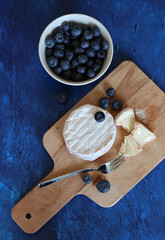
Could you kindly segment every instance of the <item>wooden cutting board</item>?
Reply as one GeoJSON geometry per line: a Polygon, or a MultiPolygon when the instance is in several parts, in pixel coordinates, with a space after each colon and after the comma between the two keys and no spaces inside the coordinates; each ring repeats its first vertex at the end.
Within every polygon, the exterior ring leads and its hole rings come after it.
{"type": "MultiPolygon", "coordinates": [[[[165,94],[138,68],[133,62],[125,61],[118,66],[115,70],[102,81],[53,126],[48,130],[44,136],[43,141],[44,146],[54,162],[54,168],[50,174],[43,180],[45,180],[83,168],[100,166],[99,164],[110,161],[117,156],[120,147],[123,140],[124,136],[129,134],[121,127],[117,127],[117,136],[114,145],[108,153],[93,162],[84,161],[70,154],[66,148],[62,135],[64,123],[70,112],[74,109],[84,104],[92,104],[97,106],[99,98],[105,96],[105,92],[108,87],[113,87],[116,91],[116,96],[112,99],[120,99],[123,104],[123,108],[130,106],[135,110],[143,109],[146,114],[143,120],[137,117],[137,120],[145,124],[150,130],[156,134],[157,139],[145,145],[142,152],[136,156],[127,158],[125,162],[115,171],[108,175],[104,175],[96,172],[90,173],[93,179],[92,183],[85,185],[82,180],[82,175],[76,176],[54,184],[42,189],[37,186],[24,197],[21,201],[16,204],[12,210],[12,216],[15,222],[27,233],[33,233],[37,231],[52,217],[70,200],[77,194],[84,194],[101,206],[106,207],[112,206],[116,203],[143,178],[165,157],[165,94]],[[106,179],[110,181],[111,187],[109,192],[105,193],[97,192],[96,185],[99,179],[106,179]]],[[[111,105],[108,110],[115,117],[117,112],[113,111],[111,105]]]]}

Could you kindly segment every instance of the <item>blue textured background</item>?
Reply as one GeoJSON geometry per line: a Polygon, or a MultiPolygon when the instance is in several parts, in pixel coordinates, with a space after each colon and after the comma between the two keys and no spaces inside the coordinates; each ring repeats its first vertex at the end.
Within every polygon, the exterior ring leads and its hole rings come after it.
{"type": "Polygon", "coordinates": [[[39,0],[33,1],[9,0],[0,2],[0,105],[0,138],[1,142],[0,149],[0,239],[5,240],[24,240],[28,239],[41,240],[75,240],[79,239],[84,240],[129,240],[133,239],[142,240],[165,240],[165,190],[164,161],[160,164],[119,202],[114,207],[107,209],[101,208],[84,196],[77,196],[71,201],[37,233],[33,235],[26,234],[15,224],[11,217],[11,209],[23,196],[51,171],[53,164],[42,144],[42,137],[46,130],[62,116],[99,82],[82,87],[67,87],[53,80],[43,69],[38,59],[38,42],[43,29],[54,19],[64,14],[78,12],[90,15],[96,18],[104,24],[111,34],[115,47],[113,62],[106,75],[110,72],[122,61],[128,59],[133,61],[164,91],[165,89],[165,0],[140,0],[136,1],[118,0],[114,1],[98,0],[64,0],[39,0]],[[56,95],[58,91],[63,89],[69,92],[69,102],[65,105],[60,105],[56,100],[56,95]]]}

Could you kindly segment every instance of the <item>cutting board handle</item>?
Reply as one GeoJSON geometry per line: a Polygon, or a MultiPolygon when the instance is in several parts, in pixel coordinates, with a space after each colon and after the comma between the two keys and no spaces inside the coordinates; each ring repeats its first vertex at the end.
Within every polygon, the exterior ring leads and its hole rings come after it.
{"type": "MultiPolygon", "coordinates": [[[[80,176],[74,176],[68,181],[64,180],[56,183],[44,188],[39,188],[38,185],[33,189],[19,202],[13,207],[12,212],[12,217],[17,224],[27,233],[33,233],[37,231],[50,219],[69,201],[80,191],[83,186],[83,182],[80,176]]],[[[50,179],[54,176],[53,171],[42,181],[50,179]]]]}

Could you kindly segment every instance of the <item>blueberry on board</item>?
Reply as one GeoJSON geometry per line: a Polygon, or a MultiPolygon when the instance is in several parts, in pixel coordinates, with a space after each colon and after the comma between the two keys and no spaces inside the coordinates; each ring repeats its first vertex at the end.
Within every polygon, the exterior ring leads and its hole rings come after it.
{"type": "Polygon", "coordinates": [[[67,70],[62,72],[62,77],[65,79],[69,79],[71,74],[71,70],[67,70]]]}
{"type": "Polygon", "coordinates": [[[68,35],[65,34],[64,37],[63,44],[68,44],[70,39],[68,35]]]}
{"type": "Polygon", "coordinates": [[[83,181],[86,185],[87,184],[91,183],[92,179],[92,178],[89,174],[85,174],[87,175],[83,176],[83,181]]]}
{"type": "Polygon", "coordinates": [[[103,60],[102,59],[98,59],[98,57],[95,61],[95,64],[97,64],[101,66],[102,66],[103,62],[103,60]]]}
{"type": "Polygon", "coordinates": [[[92,69],[88,69],[87,72],[87,76],[90,78],[96,77],[94,76],[96,75],[94,70],[92,69]]]}
{"type": "Polygon", "coordinates": [[[102,48],[102,50],[108,50],[109,46],[109,44],[106,40],[102,40],[101,44],[102,48]]]}
{"type": "Polygon", "coordinates": [[[71,61],[73,59],[74,55],[74,51],[71,49],[66,49],[65,52],[65,58],[66,60],[71,61]]]}
{"type": "Polygon", "coordinates": [[[114,89],[112,88],[108,88],[106,91],[107,96],[109,97],[113,97],[115,94],[116,93],[114,89]]]}
{"type": "Polygon", "coordinates": [[[72,29],[71,32],[72,36],[77,37],[81,35],[82,33],[82,29],[79,25],[75,25],[72,29]]]}
{"type": "Polygon", "coordinates": [[[74,58],[71,63],[71,68],[74,69],[75,68],[80,64],[77,58],[74,58]]]}
{"type": "Polygon", "coordinates": [[[101,111],[99,111],[95,113],[94,117],[96,121],[100,122],[104,121],[105,117],[105,114],[101,111]]]}
{"type": "Polygon", "coordinates": [[[74,81],[79,82],[79,81],[83,81],[84,80],[84,76],[82,74],[78,73],[76,73],[74,81]]]}
{"type": "Polygon", "coordinates": [[[89,48],[87,48],[85,52],[88,57],[93,58],[95,57],[95,51],[93,49],[89,48]]]}
{"type": "Polygon", "coordinates": [[[49,67],[52,68],[56,67],[58,64],[58,59],[52,56],[48,58],[47,61],[49,67]]]}
{"type": "Polygon", "coordinates": [[[56,58],[63,58],[64,56],[64,52],[61,50],[58,49],[53,52],[55,53],[53,53],[56,58]]]}
{"type": "Polygon", "coordinates": [[[99,37],[101,34],[100,29],[96,26],[95,25],[92,29],[93,35],[95,37],[99,37]]]}
{"type": "Polygon", "coordinates": [[[63,35],[64,32],[61,26],[57,27],[56,27],[54,31],[54,35],[56,35],[56,33],[62,33],[63,35]]]}
{"type": "Polygon", "coordinates": [[[58,93],[56,98],[58,102],[62,103],[66,103],[68,100],[68,94],[65,92],[60,92],[58,93]]]}
{"type": "Polygon", "coordinates": [[[112,103],[112,108],[115,110],[120,110],[122,108],[122,104],[120,100],[114,100],[112,103]]]}
{"type": "Polygon", "coordinates": [[[78,40],[76,39],[77,40],[73,40],[72,43],[72,47],[76,48],[79,47],[80,44],[78,40]]]}
{"type": "Polygon", "coordinates": [[[93,67],[93,71],[94,69],[95,73],[97,73],[101,70],[101,66],[98,64],[94,64],[93,67]]]}
{"type": "Polygon", "coordinates": [[[45,44],[47,48],[53,48],[55,45],[55,39],[51,37],[49,37],[45,40],[45,44]]]}
{"type": "Polygon", "coordinates": [[[76,69],[78,73],[83,74],[86,72],[86,67],[82,65],[79,66],[78,65],[76,69]]]}
{"type": "Polygon", "coordinates": [[[110,185],[109,181],[105,180],[102,180],[98,181],[98,183],[96,185],[97,190],[102,193],[105,193],[109,191],[110,189],[110,185]]]}
{"type": "Polygon", "coordinates": [[[60,75],[62,72],[62,68],[59,66],[58,66],[53,69],[53,70],[56,75],[60,75]]]}
{"type": "Polygon", "coordinates": [[[97,41],[95,41],[95,40],[91,42],[91,48],[95,51],[96,51],[100,50],[100,46],[97,41]]]}
{"type": "Polygon", "coordinates": [[[84,39],[89,40],[91,40],[93,37],[93,33],[92,32],[87,30],[88,31],[85,31],[83,35],[84,37],[84,39]]]}
{"type": "Polygon", "coordinates": [[[85,49],[86,48],[88,48],[90,44],[89,41],[88,41],[84,39],[84,40],[81,41],[81,47],[85,49]]]}
{"type": "Polygon", "coordinates": [[[86,64],[86,67],[89,68],[87,69],[92,68],[93,64],[93,60],[91,59],[89,59],[86,64]]]}
{"type": "Polygon", "coordinates": [[[84,64],[88,61],[88,57],[86,55],[82,54],[81,54],[79,55],[78,56],[78,60],[80,64],[84,64]]]}
{"type": "Polygon", "coordinates": [[[99,102],[99,106],[104,109],[109,107],[110,105],[110,100],[106,97],[102,97],[104,98],[100,98],[99,102]]]}
{"type": "Polygon", "coordinates": [[[63,43],[64,39],[64,35],[62,33],[58,32],[55,34],[55,41],[58,43],[63,43]]]}
{"type": "Polygon", "coordinates": [[[49,57],[53,55],[53,49],[51,48],[46,48],[46,56],[49,57]]]}
{"type": "Polygon", "coordinates": [[[69,30],[69,22],[68,21],[64,21],[61,26],[65,33],[66,32],[69,30]]]}
{"type": "Polygon", "coordinates": [[[76,47],[75,49],[75,53],[76,55],[80,54],[84,52],[84,49],[80,47],[76,47]]]}
{"type": "Polygon", "coordinates": [[[58,49],[64,51],[65,47],[63,44],[56,44],[55,47],[55,49],[58,49]]]}
{"type": "Polygon", "coordinates": [[[63,71],[64,70],[65,71],[70,69],[70,65],[69,61],[68,61],[64,59],[60,62],[60,65],[63,71]]]}
{"type": "Polygon", "coordinates": [[[105,59],[107,54],[106,51],[102,50],[99,50],[97,53],[97,58],[104,59],[105,59]]]}

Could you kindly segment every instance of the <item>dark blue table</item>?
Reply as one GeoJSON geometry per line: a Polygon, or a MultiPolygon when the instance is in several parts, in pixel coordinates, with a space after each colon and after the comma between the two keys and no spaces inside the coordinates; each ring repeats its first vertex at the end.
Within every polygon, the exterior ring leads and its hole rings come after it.
{"type": "Polygon", "coordinates": [[[165,177],[164,173],[165,163],[160,164],[119,202],[113,207],[108,209],[100,207],[84,196],[77,196],[71,201],[37,233],[33,235],[25,234],[15,223],[11,217],[11,209],[23,196],[51,171],[53,164],[42,144],[42,138],[47,129],[52,125],[99,82],[82,87],[68,87],[57,82],[48,75],[40,64],[38,56],[38,41],[43,30],[51,21],[60,16],[69,13],[83,13],[95,17],[105,25],[111,34],[114,44],[114,57],[111,66],[103,78],[114,69],[122,61],[128,59],[134,61],[161,89],[165,91],[165,4],[163,0],[130,1],[86,0],[82,1],[78,0],[59,0],[45,1],[41,0],[35,1],[8,0],[0,2],[0,107],[1,112],[0,121],[0,137],[1,141],[0,148],[0,239],[5,240],[27,240],[31,239],[38,240],[71,240],[84,239],[93,240],[165,240],[165,215],[164,211],[165,195],[165,177]],[[59,104],[56,99],[57,92],[61,90],[68,91],[70,98],[66,105],[59,104]]]}

